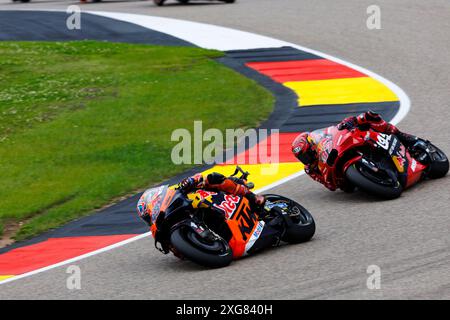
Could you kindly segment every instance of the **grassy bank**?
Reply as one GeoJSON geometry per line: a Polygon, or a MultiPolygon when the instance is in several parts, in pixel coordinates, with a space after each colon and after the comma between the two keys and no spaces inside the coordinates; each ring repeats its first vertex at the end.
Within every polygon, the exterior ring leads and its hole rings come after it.
{"type": "Polygon", "coordinates": [[[90,41],[58,43],[0,42],[0,166],[0,226],[7,221],[25,221],[15,239],[24,239],[60,225],[103,206],[115,198],[160,181],[183,171],[188,167],[171,164],[170,153],[175,143],[170,141],[172,131],[177,128],[186,128],[192,131],[194,120],[203,120],[203,128],[215,127],[221,129],[255,126],[270,113],[273,102],[271,95],[255,83],[214,61],[222,53],[202,49],[104,43],[90,41]]]}

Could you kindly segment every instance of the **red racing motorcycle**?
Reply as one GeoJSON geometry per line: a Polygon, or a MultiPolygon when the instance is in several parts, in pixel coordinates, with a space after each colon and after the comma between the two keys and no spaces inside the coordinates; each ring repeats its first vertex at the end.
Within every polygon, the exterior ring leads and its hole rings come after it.
{"type": "Polygon", "coordinates": [[[310,134],[315,144],[316,142],[319,161],[318,168],[324,176],[325,181],[347,192],[352,192],[356,187],[368,193],[387,199],[393,199],[399,197],[403,190],[415,184],[425,178],[435,179],[445,176],[449,170],[449,162],[447,157],[442,151],[427,140],[419,139],[413,146],[406,148],[395,135],[385,134],[371,130],[363,130],[359,128],[339,130],[335,125],[327,128],[314,131],[310,134]]]}

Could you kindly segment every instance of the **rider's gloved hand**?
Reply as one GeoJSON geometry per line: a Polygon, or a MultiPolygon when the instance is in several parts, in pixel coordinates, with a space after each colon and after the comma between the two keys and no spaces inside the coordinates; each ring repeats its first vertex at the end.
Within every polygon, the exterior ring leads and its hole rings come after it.
{"type": "Polygon", "coordinates": [[[341,121],[338,125],[338,130],[342,130],[346,129],[350,130],[356,127],[358,123],[357,122],[357,118],[353,116],[352,117],[348,117],[341,121]]]}
{"type": "Polygon", "coordinates": [[[189,177],[184,179],[179,183],[179,188],[184,191],[188,191],[192,189],[195,185],[196,182],[194,178],[193,177],[189,177]]]}
{"type": "Polygon", "coordinates": [[[184,179],[180,182],[178,186],[179,188],[180,189],[186,192],[191,190],[197,187],[201,187],[204,186],[204,182],[202,174],[201,175],[200,173],[195,175],[184,179]]]}

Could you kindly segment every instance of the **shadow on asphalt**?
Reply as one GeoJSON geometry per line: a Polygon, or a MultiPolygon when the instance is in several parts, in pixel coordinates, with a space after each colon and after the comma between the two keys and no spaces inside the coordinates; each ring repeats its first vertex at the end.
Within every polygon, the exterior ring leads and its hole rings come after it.
{"type": "MultiPolygon", "coordinates": [[[[95,2],[91,0],[84,2],[74,0],[70,1],[52,0],[42,0],[36,1],[30,0],[29,4],[34,4],[57,3],[61,3],[63,2],[68,5],[80,5],[99,4],[106,3],[104,4],[113,3],[118,3],[137,2],[148,3],[155,7],[159,7],[155,5],[152,0],[103,0],[99,2],[95,2]]],[[[193,2],[186,4],[176,2],[172,2],[166,3],[161,8],[168,7],[191,6],[195,6],[214,5],[226,4],[227,3],[216,1],[201,1],[199,2],[193,2]]],[[[27,4],[19,0],[15,1],[11,0],[8,2],[11,4],[27,4]]],[[[9,3],[3,3],[4,6],[9,3]]]]}
{"type": "MultiPolygon", "coordinates": [[[[196,2],[198,1],[195,1],[185,4],[180,3],[176,2],[172,2],[166,3],[160,8],[169,7],[176,7],[187,6],[185,7],[194,6],[201,6],[220,5],[227,5],[226,3],[219,1],[210,1],[212,2],[206,1],[201,2],[203,1],[196,2]]],[[[152,1],[148,1],[152,3],[154,2],[152,1]]]]}
{"type": "MultiPolygon", "coordinates": [[[[344,203],[353,204],[367,204],[378,203],[382,202],[386,204],[390,202],[400,201],[404,196],[411,195],[419,198],[424,190],[420,190],[424,187],[437,181],[431,179],[427,179],[416,184],[403,191],[402,195],[398,198],[393,200],[383,199],[356,189],[353,193],[346,193],[340,190],[336,190],[335,192],[327,192],[327,190],[324,190],[322,195],[320,195],[320,201],[331,203],[329,204],[335,203],[340,204],[344,203]]],[[[436,180],[450,179],[450,174],[444,177],[436,180]]]]}
{"type": "Polygon", "coordinates": [[[255,262],[255,259],[261,259],[261,258],[269,260],[276,254],[287,250],[291,250],[294,246],[300,248],[314,242],[316,242],[321,239],[315,236],[310,241],[298,244],[290,244],[284,243],[277,247],[271,247],[237,260],[234,260],[229,266],[222,268],[211,268],[203,267],[189,260],[181,260],[170,254],[161,256],[159,261],[156,263],[152,263],[151,268],[152,271],[156,271],[165,272],[169,271],[179,273],[191,272],[196,273],[204,271],[218,271],[230,268],[237,267],[237,265],[246,263],[251,264],[255,262]]]}

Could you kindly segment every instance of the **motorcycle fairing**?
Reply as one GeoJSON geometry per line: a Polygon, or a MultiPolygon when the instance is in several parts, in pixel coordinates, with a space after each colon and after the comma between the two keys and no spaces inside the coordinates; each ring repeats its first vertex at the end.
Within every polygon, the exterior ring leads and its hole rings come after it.
{"type": "Polygon", "coordinates": [[[407,188],[413,185],[419,181],[422,177],[423,172],[427,167],[410,156],[410,154],[406,148],[399,140],[395,135],[387,135],[382,133],[374,132],[377,136],[377,144],[388,152],[391,157],[394,164],[399,174],[399,180],[402,185],[407,188]]]}
{"type": "Polygon", "coordinates": [[[419,181],[422,177],[425,170],[426,170],[427,166],[423,164],[411,157],[412,156],[408,153],[407,152],[407,156],[409,164],[409,165],[407,169],[407,180],[406,187],[409,187],[413,185],[419,181]]]}
{"type": "MultiPolygon", "coordinates": [[[[248,250],[250,249],[252,245],[247,246],[251,239],[254,234],[258,239],[261,233],[255,234],[255,230],[259,224],[256,214],[252,211],[249,203],[246,198],[242,198],[242,200],[235,214],[231,218],[227,220],[228,227],[231,229],[232,237],[229,244],[232,249],[234,258],[238,258],[246,255],[248,250]]],[[[254,241],[251,242],[254,244],[254,241]]]]}
{"type": "Polygon", "coordinates": [[[264,222],[258,220],[257,216],[252,210],[247,198],[223,193],[224,192],[212,192],[199,189],[192,193],[188,194],[188,198],[192,200],[192,206],[195,208],[208,208],[219,211],[223,213],[232,235],[229,244],[233,252],[233,257],[238,258],[247,254],[254,246],[256,242],[260,237],[265,226],[264,222]]]}

